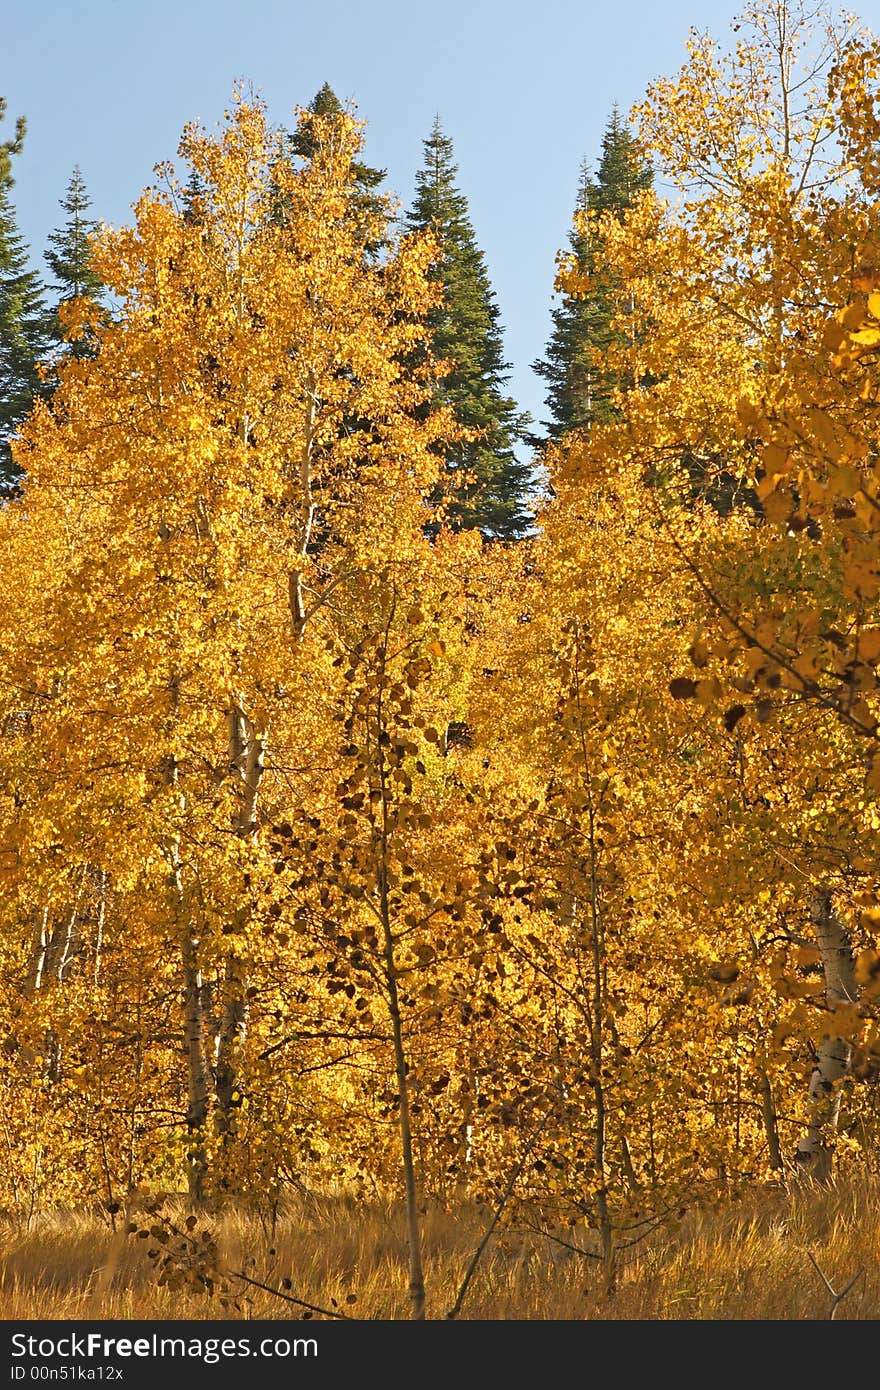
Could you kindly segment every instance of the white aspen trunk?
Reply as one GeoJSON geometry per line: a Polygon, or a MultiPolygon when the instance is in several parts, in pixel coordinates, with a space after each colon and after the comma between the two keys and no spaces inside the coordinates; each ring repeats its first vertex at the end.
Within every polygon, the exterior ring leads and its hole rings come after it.
{"type": "Polygon", "coordinates": [[[99,982],[102,958],[106,905],[106,870],[98,870],[97,881],[97,890],[98,896],[95,926],[94,959],[94,984],[97,988],[99,982]]]}
{"type": "Polygon", "coordinates": [[[55,967],[53,973],[59,984],[64,981],[79,944],[80,936],[78,911],[74,908],[67,917],[62,930],[58,944],[55,967]]]}
{"type": "Polygon", "coordinates": [[[472,990],[472,1006],[468,1024],[466,1073],[467,1072],[468,1088],[463,1106],[461,1128],[462,1141],[461,1148],[462,1161],[461,1188],[463,1195],[467,1190],[466,1174],[472,1163],[474,1128],[473,1120],[478,1111],[478,1104],[480,1096],[479,1055],[476,1033],[476,996],[481,976],[481,967],[478,966],[472,990]]]}
{"type": "Polygon", "coordinates": [[[256,831],[257,805],[264,768],[266,739],[264,735],[258,734],[252,721],[245,713],[237,699],[232,700],[228,713],[228,728],[229,732],[227,761],[228,771],[238,784],[237,789],[238,805],[232,817],[232,827],[238,838],[251,839],[256,831]]]}
{"type": "Polygon", "coordinates": [[[187,1087],[188,1093],[187,1126],[191,1135],[188,1159],[188,1187],[191,1200],[200,1203],[204,1197],[204,1182],[206,1174],[206,1159],[204,1149],[204,1134],[208,1111],[209,1083],[205,1049],[203,995],[203,983],[198,961],[198,941],[192,932],[190,924],[185,923],[182,942],[182,959],[184,990],[184,1043],[187,1065],[187,1087]]]}
{"type": "MultiPolygon", "coordinates": [[[[199,942],[189,912],[184,891],[179,841],[175,838],[170,847],[171,866],[170,885],[179,928],[181,932],[181,958],[184,992],[184,1048],[186,1059],[188,1102],[186,1120],[190,1136],[187,1164],[188,1191],[191,1201],[199,1203],[204,1199],[207,1164],[205,1149],[205,1129],[208,1114],[209,1080],[205,1041],[204,1002],[204,985],[199,962],[199,942]]],[[[177,781],[177,768],[175,762],[170,772],[170,780],[177,781]]]]}
{"type": "Polygon", "coordinates": [[[230,954],[227,958],[223,986],[223,1005],[217,1039],[214,1073],[214,1086],[217,1105],[216,1120],[217,1132],[225,1143],[231,1140],[234,1134],[233,1115],[238,1073],[235,1053],[246,1037],[248,1016],[246,991],[247,979],[235,957],[230,954]]]}
{"type": "MultiPolygon", "coordinates": [[[[237,1081],[236,1051],[246,1037],[248,1015],[247,996],[247,976],[234,952],[230,952],[226,959],[222,992],[222,1009],[216,1044],[214,1072],[214,1091],[217,1103],[216,1121],[218,1133],[226,1144],[233,1136],[233,1102],[237,1081]]],[[[238,782],[239,803],[233,818],[233,830],[241,839],[252,839],[256,832],[258,799],[264,769],[265,738],[259,735],[237,700],[232,700],[228,716],[228,765],[230,773],[238,782]]],[[[238,910],[236,925],[241,927],[246,917],[245,910],[238,910]]]]}
{"type": "Polygon", "coordinates": [[[31,996],[38,992],[42,985],[49,942],[49,905],[41,909],[34,909],[32,916],[32,941],[30,961],[25,987],[25,993],[31,996]]]}
{"type": "Polygon", "coordinates": [[[412,1319],[424,1320],[426,1294],[422,1259],[417,1187],[413,1150],[409,1081],[397,980],[397,971],[387,889],[386,872],[384,862],[380,871],[381,910],[385,953],[385,974],[394,1049],[395,1069],[399,1100],[399,1124],[402,1152],[409,1252],[409,1288],[412,1319]]]}
{"type": "Polygon", "coordinates": [[[52,933],[46,956],[46,974],[60,983],[64,980],[80,938],[80,910],[84,891],[86,886],[89,869],[85,866],[82,873],[75,903],[59,925],[52,933]]]}
{"type": "Polygon", "coordinates": [[[242,838],[251,839],[256,831],[257,807],[265,760],[265,738],[257,735],[249,719],[245,722],[247,742],[241,778],[241,797],[236,829],[238,835],[242,838]]]}
{"type": "Polygon", "coordinates": [[[299,466],[301,533],[298,541],[300,560],[289,576],[289,605],[294,636],[298,639],[302,636],[307,618],[303,589],[303,574],[307,561],[315,514],[315,507],[312,483],[312,462],[317,414],[317,402],[314,374],[310,372],[307,383],[306,425],[299,466]]]}
{"type": "Polygon", "coordinates": [[[758,1083],[761,1100],[762,1115],[767,1141],[771,1169],[775,1171],[783,1171],[784,1165],[779,1137],[776,1107],[769,1076],[763,1067],[758,1068],[758,1083]]]}
{"type": "Polygon", "coordinates": [[[50,932],[46,950],[43,977],[47,980],[61,980],[72,940],[75,917],[75,909],[71,909],[50,932]]]}
{"type": "MultiPolygon", "coordinates": [[[[822,1183],[830,1178],[833,1152],[829,1139],[838,1126],[842,1082],[850,1067],[851,1045],[842,1039],[826,1036],[820,1041],[809,1087],[809,1119],[807,1128],[797,1147],[796,1161],[803,1171],[822,1183]]],[[[849,932],[834,911],[831,891],[823,888],[815,894],[810,908],[825,977],[827,1006],[832,1010],[836,1005],[856,1001],[858,994],[849,932]]]]}
{"type": "MultiPolygon", "coordinates": [[[[83,872],[75,904],[54,930],[50,929],[49,906],[35,914],[30,968],[25,988],[27,994],[32,996],[44,988],[47,980],[64,981],[66,969],[72,957],[79,908],[87,871],[87,867],[83,872]]],[[[61,1044],[55,1032],[50,1028],[44,1038],[45,1079],[53,1084],[60,1079],[62,1054],[61,1044]]]]}
{"type": "Polygon", "coordinates": [[[605,1295],[614,1293],[616,1285],[616,1254],[607,1183],[607,1105],[603,1079],[604,1047],[604,1021],[607,1004],[607,991],[604,961],[605,947],[597,871],[597,853],[594,810],[591,803],[589,811],[590,950],[592,971],[590,1006],[591,1034],[592,1084],[595,1109],[594,1135],[595,1139],[596,1207],[597,1226],[601,1243],[605,1295]]]}
{"type": "Polygon", "coordinates": [[[384,730],[381,695],[377,710],[377,745],[379,756],[380,823],[379,856],[377,871],[383,943],[386,1000],[392,1027],[395,1069],[399,1100],[398,1119],[406,1206],[409,1255],[409,1286],[411,1315],[414,1320],[424,1320],[426,1296],[418,1202],[418,1192],[413,1149],[409,1072],[406,1055],[400,999],[397,982],[398,976],[388,883],[388,865],[390,857],[388,784],[379,733],[384,730]]]}
{"type": "Polygon", "coordinates": [[[642,1185],[635,1171],[627,1138],[625,1133],[621,1133],[620,1142],[622,1166],[629,1189],[632,1193],[640,1191],[642,1185]]]}
{"type": "MultiPolygon", "coordinates": [[[[180,935],[182,976],[184,991],[184,1047],[187,1081],[187,1108],[186,1121],[190,1137],[187,1156],[187,1176],[189,1197],[195,1204],[204,1201],[207,1166],[205,1136],[210,1088],[205,1043],[204,988],[199,959],[199,941],[184,888],[179,832],[169,837],[167,848],[169,867],[169,892],[175,924],[180,935]]],[[[169,787],[178,787],[179,771],[176,757],[172,753],[167,760],[165,775],[169,787]]],[[[168,685],[172,700],[172,729],[177,722],[179,694],[178,678],[173,674],[168,685]]],[[[179,809],[185,811],[185,793],[178,791],[179,809]]]]}

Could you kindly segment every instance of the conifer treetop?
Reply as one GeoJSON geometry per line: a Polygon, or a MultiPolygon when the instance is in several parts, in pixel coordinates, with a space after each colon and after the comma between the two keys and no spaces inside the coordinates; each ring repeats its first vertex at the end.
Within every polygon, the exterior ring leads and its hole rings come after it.
{"type": "MultiPolygon", "coordinates": [[[[42,284],[29,264],[28,249],[18,230],[15,212],[10,195],[13,184],[12,159],[21,152],[25,133],[25,119],[19,116],[13,137],[0,144],[0,493],[7,495],[16,490],[20,471],[12,462],[10,442],[19,424],[44,388],[36,364],[46,355],[47,345],[45,329],[46,321],[42,284]]],[[[5,115],[6,101],[0,97],[0,122],[5,115]]]]}
{"type": "Polygon", "coordinates": [[[478,246],[466,198],[458,186],[453,144],[436,116],[429,136],[423,141],[424,159],[415,179],[415,197],[403,224],[409,233],[430,232],[436,237],[443,257],[432,274],[443,285],[444,299],[429,315],[435,355],[449,364],[449,372],[437,389],[438,399],[452,406],[460,423],[473,433],[470,440],[459,441],[447,450],[446,467],[453,496],[450,512],[456,524],[480,529],[487,538],[513,540],[525,534],[530,520],[526,501],[530,483],[530,469],[516,457],[515,445],[525,438],[526,419],[506,391],[510,364],[505,360],[500,314],[483,252],[478,246]]]}
{"type": "MultiPolygon", "coordinates": [[[[607,421],[612,415],[610,396],[616,383],[600,362],[615,337],[611,325],[616,309],[614,287],[596,278],[589,293],[577,299],[567,296],[551,310],[552,328],[544,358],[533,363],[533,370],[548,384],[545,399],[551,417],[544,422],[548,437],[555,441],[570,430],[586,428],[595,421],[607,421]]],[[[615,104],[606,125],[595,177],[586,160],[582,163],[575,203],[575,213],[568,240],[570,259],[583,277],[594,277],[597,222],[605,214],[621,218],[639,194],[652,186],[653,172],[615,104]]]]}

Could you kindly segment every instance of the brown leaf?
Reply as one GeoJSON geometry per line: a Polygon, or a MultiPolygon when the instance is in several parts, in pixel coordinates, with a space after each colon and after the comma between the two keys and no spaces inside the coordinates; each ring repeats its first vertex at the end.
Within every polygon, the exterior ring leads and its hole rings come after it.
{"type": "Polygon", "coordinates": [[[720,983],[730,983],[737,979],[740,973],[740,966],[734,962],[719,962],[711,968],[709,972],[710,978],[720,983]]]}
{"type": "Polygon", "coordinates": [[[685,677],[677,677],[669,682],[669,690],[674,699],[681,700],[694,698],[696,694],[697,683],[692,679],[685,677]]]}
{"type": "Polygon", "coordinates": [[[729,733],[733,732],[739,722],[746,713],[746,709],[741,703],[728,708],[723,715],[723,721],[725,728],[729,733]]]}

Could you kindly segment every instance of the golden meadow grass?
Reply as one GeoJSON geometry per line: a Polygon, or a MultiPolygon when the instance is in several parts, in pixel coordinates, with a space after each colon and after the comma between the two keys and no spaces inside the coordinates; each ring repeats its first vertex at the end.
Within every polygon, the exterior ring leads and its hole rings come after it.
{"type": "MultiPolygon", "coordinates": [[[[812,1319],[828,1317],[832,1301],[810,1259],[811,1254],[837,1291],[863,1271],[837,1311],[838,1319],[880,1317],[880,1205],[875,1181],[840,1181],[831,1188],[757,1194],[739,1204],[688,1213],[678,1226],[663,1229],[622,1257],[618,1291],[604,1297],[595,1263],[530,1232],[508,1229],[492,1238],[469,1289],[461,1316],[485,1319],[812,1319]]],[[[26,1232],[7,1222],[0,1233],[0,1316],[5,1319],[299,1318],[298,1308],[260,1290],[239,1286],[247,1296],[237,1310],[224,1308],[216,1296],[159,1288],[143,1242],[126,1233],[122,1215],[114,1233],[105,1216],[71,1211],[40,1214],[26,1232]]],[[[202,1219],[215,1230],[223,1264],[278,1287],[289,1278],[291,1294],[326,1307],[335,1303],[353,1318],[404,1319],[408,1313],[404,1214],[396,1208],[329,1196],[295,1202],[279,1217],[274,1232],[253,1214],[235,1209],[202,1219]]],[[[452,1212],[429,1208],[424,1219],[429,1318],[446,1314],[482,1232],[480,1215],[473,1208],[452,1212]]]]}

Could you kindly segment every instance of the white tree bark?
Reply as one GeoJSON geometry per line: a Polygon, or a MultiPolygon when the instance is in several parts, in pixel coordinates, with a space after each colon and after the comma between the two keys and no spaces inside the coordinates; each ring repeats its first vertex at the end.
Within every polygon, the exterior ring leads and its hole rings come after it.
{"type": "Polygon", "coordinates": [[[88,882],[89,868],[87,864],[83,868],[75,902],[52,933],[46,953],[45,972],[48,977],[59,982],[64,981],[81,939],[81,910],[83,895],[88,882]]]}
{"type": "Polygon", "coordinates": [[[303,573],[307,562],[315,515],[315,507],[312,483],[312,463],[317,417],[317,400],[314,375],[309,373],[305,431],[299,464],[299,484],[300,534],[297,541],[300,554],[299,562],[289,575],[289,605],[294,636],[298,639],[302,636],[307,619],[303,588],[303,573]]]}
{"type": "Polygon", "coordinates": [[[103,943],[106,908],[106,871],[102,869],[98,871],[96,882],[97,902],[95,920],[94,955],[94,983],[96,987],[99,983],[102,959],[103,943]]]}
{"type": "MultiPolygon", "coordinates": [[[[830,1139],[838,1125],[842,1083],[850,1067],[851,1045],[842,1039],[825,1035],[820,1041],[809,1087],[809,1115],[808,1126],[797,1147],[796,1160],[803,1171],[819,1181],[827,1181],[831,1173],[833,1151],[830,1139]]],[[[858,996],[850,934],[835,912],[830,889],[823,888],[816,891],[810,908],[824,972],[827,1004],[832,1011],[836,1005],[857,1001],[858,996]]]]}
{"type": "Polygon", "coordinates": [[[49,908],[47,904],[42,910],[34,909],[32,915],[32,939],[30,959],[27,978],[24,991],[31,996],[41,989],[46,963],[46,959],[49,943],[49,908]]]}
{"type": "MultiPolygon", "coordinates": [[[[214,1087],[217,1104],[216,1120],[218,1133],[226,1140],[233,1133],[232,1115],[237,1081],[236,1051],[246,1036],[248,1016],[247,997],[247,975],[234,951],[227,955],[222,990],[222,1008],[216,1043],[214,1070],[214,1087]]],[[[233,816],[233,829],[241,839],[251,839],[256,835],[258,801],[265,761],[265,737],[259,734],[237,700],[232,700],[228,715],[228,765],[230,774],[237,780],[238,804],[233,816]]],[[[236,925],[241,926],[247,913],[238,911],[236,925]]]]}
{"type": "Polygon", "coordinates": [[[205,1161],[204,1154],[204,1133],[208,1112],[209,1083],[206,1057],[204,1029],[203,984],[198,958],[198,941],[189,922],[184,924],[182,944],[182,962],[184,989],[184,1042],[187,1064],[187,1125],[191,1138],[188,1165],[189,1196],[193,1201],[200,1202],[204,1196],[205,1161]]]}
{"type": "MultiPolygon", "coordinates": [[[[204,1182],[207,1168],[205,1137],[210,1089],[205,1033],[204,984],[200,966],[199,937],[197,923],[193,921],[191,906],[185,889],[179,830],[175,828],[168,839],[166,850],[169,868],[168,881],[171,910],[180,941],[182,977],[184,992],[184,1046],[187,1080],[187,1108],[186,1121],[190,1136],[187,1160],[188,1191],[191,1200],[198,1204],[204,1199],[204,1182]]],[[[179,785],[179,769],[176,755],[170,754],[165,761],[164,776],[169,787],[175,788],[179,812],[183,815],[186,808],[185,794],[179,785]]],[[[172,711],[168,732],[174,731],[179,715],[179,678],[175,672],[169,682],[172,711]]]]}

